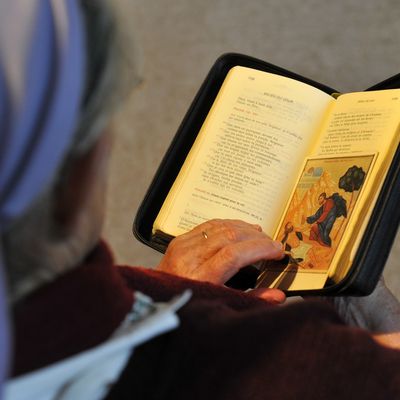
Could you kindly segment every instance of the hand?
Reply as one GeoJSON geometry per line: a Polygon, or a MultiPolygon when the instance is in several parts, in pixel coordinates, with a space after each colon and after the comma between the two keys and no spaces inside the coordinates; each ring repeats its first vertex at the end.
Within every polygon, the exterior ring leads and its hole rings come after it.
{"type": "MultiPolygon", "coordinates": [[[[274,241],[264,233],[259,225],[254,225],[238,220],[221,220],[215,219],[201,224],[189,232],[175,238],[169,245],[165,255],[156,269],[187,278],[219,284],[223,284],[243,267],[262,260],[280,259],[285,256],[280,242],[274,241]]],[[[257,289],[253,294],[273,303],[282,303],[285,299],[284,293],[276,289],[257,289]]]]}
{"type": "Polygon", "coordinates": [[[363,297],[335,297],[331,299],[334,306],[341,317],[350,325],[366,329],[372,332],[375,340],[384,345],[395,348],[400,349],[400,303],[385,285],[383,278],[381,278],[371,295],[363,297]]]}

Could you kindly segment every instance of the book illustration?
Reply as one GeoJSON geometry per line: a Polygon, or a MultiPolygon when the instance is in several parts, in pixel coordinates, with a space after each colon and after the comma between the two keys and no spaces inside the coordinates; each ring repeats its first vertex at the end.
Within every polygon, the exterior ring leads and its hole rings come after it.
{"type": "Polygon", "coordinates": [[[311,272],[325,272],[329,269],[330,265],[356,205],[362,188],[374,159],[374,155],[361,156],[309,159],[306,163],[302,174],[297,184],[275,239],[282,241],[287,257],[281,262],[268,263],[267,270],[277,270],[311,272]]]}

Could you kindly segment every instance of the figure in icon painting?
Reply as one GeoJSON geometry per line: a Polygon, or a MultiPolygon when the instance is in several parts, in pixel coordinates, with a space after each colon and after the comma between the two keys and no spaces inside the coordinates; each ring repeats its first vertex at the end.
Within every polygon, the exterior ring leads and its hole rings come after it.
{"type": "MultiPolygon", "coordinates": [[[[284,231],[284,235],[281,240],[285,251],[288,255],[289,261],[294,267],[302,267],[304,261],[308,257],[310,260],[313,256],[309,254],[312,248],[311,244],[304,241],[304,237],[303,233],[299,230],[295,230],[293,223],[289,221],[285,224],[284,231]]],[[[307,266],[312,269],[315,265],[309,260],[307,266]]]]}
{"type": "Polygon", "coordinates": [[[346,200],[336,192],[328,198],[326,193],[322,192],[318,198],[318,203],[320,206],[314,215],[309,216],[306,220],[308,224],[312,224],[310,231],[310,240],[316,241],[323,246],[332,247],[332,240],[330,236],[330,233],[337,218],[341,216],[347,218],[347,213],[346,200]]]}

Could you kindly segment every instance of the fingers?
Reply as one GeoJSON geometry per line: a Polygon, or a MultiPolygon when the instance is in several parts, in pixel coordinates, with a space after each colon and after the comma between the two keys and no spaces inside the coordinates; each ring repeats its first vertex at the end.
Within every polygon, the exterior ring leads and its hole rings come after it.
{"type": "Polygon", "coordinates": [[[219,220],[215,219],[199,225],[189,232],[174,239],[170,244],[164,257],[157,268],[161,270],[190,278],[219,284],[223,284],[228,280],[241,268],[261,260],[280,259],[284,256],[281,243],[274,241],[264,233],[259,225],[251,224],[238,220],[219,220]]]}
{"type": "Polygon", "coordinates": [[[251,229],[259,232],[263,232],[261,226],[257,224],[252,224],[245,222],[241,220],[227,219],[221,220],[223,219],[214,219],[203,223],[197,226],[189,232],[193,234],[200,233],[204,231],[211,235],[211,234],[219,231],[225,229],[251,229]]]}
{"type": "Polygon", "coordinates": [[[236,242],[223,247],[215,253],[215,255],[205,262],[203,267],[205,271],[208,271],[212,277],[214,282],[222,284],[228,280],[243,267],[257,262],[263,260],[281,259],[284,255],[281,244],[266,237],[256,239],[236,242]]]}
{"type": "Polygon", "coordinates": [[[400,350],[400,332],[394,332],[392,333],[380,334],[376,334],[372,335],[375,341],[381,345],[386,347],[393,348],[393,349],[400,350]]]}
{"type": "Polygon", "coordinates": [[[272,305],[276,305],[284,303],[286,299],[286,296],[284,292],[278,289],[258,288],[257,289],[253,289],[247,292],[250,294],[257,297],[265,300],[272,305]]]}
{"type": "Polygon", "coordinates": [[[192,245],[194,246],[200,242],[210,251],[217,251],[222,248],[231,244],[256,239],[270,239],[270,237],[264,233],[259,225],[249,224],[245,222],[237,220],[211,220],[197,227],[190,232],[184,235],[184,239],[187,245],[192,245]]]}

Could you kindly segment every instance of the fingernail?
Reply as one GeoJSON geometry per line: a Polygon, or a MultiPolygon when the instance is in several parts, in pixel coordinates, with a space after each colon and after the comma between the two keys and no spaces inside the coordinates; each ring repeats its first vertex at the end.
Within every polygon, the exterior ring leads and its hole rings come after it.
{"type": "Polygon", "coordinates": [[[284,249],[283,248],[283,246],[281,242],[279,241],[272,241],[272,245],[276,248],[280,250],[284,249]]]}

